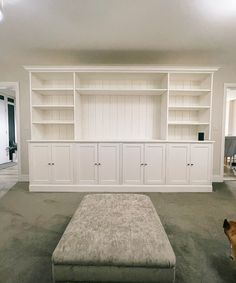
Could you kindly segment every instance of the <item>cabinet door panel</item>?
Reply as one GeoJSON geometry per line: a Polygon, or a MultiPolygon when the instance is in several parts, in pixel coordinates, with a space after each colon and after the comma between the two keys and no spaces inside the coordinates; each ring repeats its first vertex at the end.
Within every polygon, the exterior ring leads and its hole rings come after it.
{"type": "Polygon", "coordinates": [[[52,147],[52,175],[53,183],[58,184],[69,184],[73,183],[73,146],[70,144],[53,144],[52,147]]]}
{"type": "Polygon", "coordinates": [[[190,179],[190,183],[193,184],[210,184],[211,182],[212,166],[212,155],[211,150],[212,152],[212,146],[210,145],[204,145],[192,144],[191,147],[191,160],[190,179]]]}
{"type": "Polygon", "coordinates": [[[143,166],[140,164],[143,163],[143,145],[141,144],[124,144],[123,147],[123,183],[129,185],[139,185],[143,183],[143,166]]]}
{"type": "Polygon", "coordinates": [[[144,180],[145,184],[148,184],[152,185],[157,184],[164,184],[165,182],[165,145],[161,144],[146,144],[145,147],[145,155],[144,160],[145,158],[144,180]]]}
{"type": "Polygon", "coordinates": [[[99,144],[98,159],[99,165],[98,170],[99,168],[99,184],[109,185],[110,184],[119,184],[119,144],[105,143],[103,144],[99,144]]]}
{"type": "Polygon", "coordinates": [[[98,176],[97,178],[98,166],[94,164],[98,162],[97,157],[97,145],[96,143],[92,143],[90,144],[81,144],[77,145],[77,149],[76,160],[77,160],[76,164],[76,174],[78,179],[77,180],[79,184],[91,185],[99,183],[98,182],[98,176]]]}
{"type": "Polygon", "coordinates": [[[44,143],[41,144],[33,143],[29,145],[29,170],[30,182],[33,184],[47,184],[51,182],[51,152],[51,145],[44,143]]]}
{"type": "Polygon", "coordinates": [[[166,178],[167,184],[188,184],[189,182],[189,170],[190,166],[187,165],[191,162],[189,162],[189,145],[185,144],[169,144],[167,147],[167,180],[166,178]]]}

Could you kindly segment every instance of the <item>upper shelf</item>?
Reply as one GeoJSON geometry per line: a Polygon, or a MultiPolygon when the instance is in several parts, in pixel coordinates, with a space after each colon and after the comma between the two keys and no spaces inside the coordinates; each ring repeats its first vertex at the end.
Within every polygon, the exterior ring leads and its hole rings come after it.
{"type": "Polygon", "coordinates": [[[174,106],[169,106],[168,109],[171,110],[181,110],[185,111],[184,110],[188,111],[195,110],[203,110],[210,109],[210,106],[199,106],[201,105],[197,106],[176,106],[172,105],[174,106]]]}
{"type": "Polygon", "coordinates": [[[170,95],[179,95],[184,96],[182,95],[191,96],[199,96],[207,94],[211,92],[211,90],[209,89],[180,89],[182,88],[178,89],[171,88],[169,91],[170,95]]]}
{"type": "Polygon", "coordinates": [[[209,124],[208,122],[192,121],[170,121],[169,120],[168,125],[209,125],[209,124]]]}
{"type": "Polygon", "coordinates": [[[33,108],[43,110],[68,110],[72,109],[72,110],[74,109],[74,105],[32,105],[33,108]]]}
{"type": "Polygon", "coordinates": [[[38,93],[42,95],[65,95],[69,94],[73,95],[74,89],[70,87],[47,87],[35,88],[36,87],[32,88],[32,91],[38,93]]]}
{"type": "Polygon", "coordinates": [[[92,88],[77,88],[76,91],[82,95],[160,95],[166,92],[168,90],[166,89],[123,89],[110,89],[92,88]]]}
{"type": "Polygon", "coordinates": [[[40,121],[34,121],[31,123],[35,124],[48,125],[73,125],[74,123],[74,121],[72,120],[42,120],[40,121]]]}

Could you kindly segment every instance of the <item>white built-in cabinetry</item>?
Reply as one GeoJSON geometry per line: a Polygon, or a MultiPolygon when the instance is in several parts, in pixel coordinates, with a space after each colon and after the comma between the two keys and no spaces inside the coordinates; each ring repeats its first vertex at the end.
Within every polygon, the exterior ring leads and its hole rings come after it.
{"type": "Polygon", "coordinates": [[[120,157],[119,152],[119,144],[115,143],[99,143],[101,144],[93,143],[80,143],[75,145],[76,158],[76,162],[75,171],[77,178],[76,180],[78,184],[91,185],[99,184],[106,185],[114,185],[119,184],[119,169],[120,171],[119,162],[120,157]]]}
{"type": "Polygon", "coordinates": [[[30,74],[31,126],[31,138],[29,146],[30,172],[30,190],[61,191],[98,190],[105,191],[202,191],[211,189],[212,163],[211,118],[213,79],[214,68],[175,68],[153,67],[26,67],[30,74]],[[205,136],[205,142],[198,141],[198,132],[203,132],[205,136]]]}
{"type": "Polygon", "coordinates": [[[174,185],[185,185],[189,184],[194,185],[199,184],[206,185],[211,182],[212,166],[212,146],[209,146],[209,144],[180,144],[174,143],[168,145],[167,150],[166,170],[167,174],[167,183],[174,185]]]}
{"type": "Polygon", "coordinates": [[[124,143],[123,146],[123,152],[122,156],[123,164],[123,183],[127,185],[157,185],[165,183],[165,145],[160,143],[135,144],[131,143],[124,143]]]}
{"type": "Polygon", "coordinates": [[[33,143],[29,148],[29,153],[30,157],[29,161],[30,173],[30,183],[35,184],[73,184],[73,155],[72,144],[57,143],[53,144],[49,143],[33,143]]]}

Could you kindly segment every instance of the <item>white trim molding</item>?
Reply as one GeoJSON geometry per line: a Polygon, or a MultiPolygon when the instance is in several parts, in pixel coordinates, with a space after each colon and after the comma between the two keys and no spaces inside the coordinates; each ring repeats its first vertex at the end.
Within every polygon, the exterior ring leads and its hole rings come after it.
{"type": "Polygon", "coordinates": [[[46,72],[44,71],[51,72],[114,72],[123,73],[132,72],[136,73],[145,72],[172,72],[183,72],[185,71],[195,73],[212,73],[217,71],[220,67],[192,67],[184,66],[180,67],[174,66],[168,66],[142,65],[144,66],[136,65],[131,66],[111,65],[98,65],[94,66],[46,66],[48,67],[42,66],[23,66],[26,71],[33,72],[46,72]]]}
{"type": "Polygon", "coordinates": [[[55,185],[49,184],[51,185],[30,185],[29,188],[30,192],[134,192],[173,192],[212,192],[212,185],[171,185],[139,185],[141,186],[135,185],[55,185]]]}
{"type": "Polygon", "coordinates": [[[222,128],[222,132],[221,149],[221,161],[220,176],[222,180],[221,182],[223,182],[224,172],[224,156],[225,138],[225,126],[226,112],[226,108],[227,90],[230,88],[236,88],[236,83],[224,83],[224,88],[223,105],[222,128]]]}

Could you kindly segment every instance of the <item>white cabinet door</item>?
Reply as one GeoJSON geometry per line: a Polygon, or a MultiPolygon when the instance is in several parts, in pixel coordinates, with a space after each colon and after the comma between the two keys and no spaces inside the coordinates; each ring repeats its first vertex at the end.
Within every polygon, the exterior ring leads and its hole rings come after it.
{"type": "Polygon", "coordinates": [[[52,182],[55,184],[69,184],[73,183],[73,146],[72,144],[56,143],[52,145],[52,160],[51,164],[52,168],[52,182]]]}
{"type": "Polygon", "coordinates": [[[190,163],[189,152],[190,148],[189,144],[168,144],[167,147],[167,174],[166,183],[169,184],[188,184],[189,182],[189,175],[190,163]]]}
{"type": "Polygon", "coordinates": [[[151,185],[160,184],[164,184],[165,182],[165,145],[161,144],[155,144],[149,143],[151,144],[145,144],[145,148],[144,159],[145,160],[144,165],[144,183],[147,184],[151,185]]]}
{"type": "Polygon", "coordinates": [[[29,171],[30,183],[35,184],[49,184],[51,181],[51,167],[52,169],[51,162],[51,145],[46,143],[33,143],[29,145],[29,171]]]}
{"type": "Polygon", "coordinates": [[[108,185],[120,184],[119,183],[119,144],[109,143],[100,143],[98,149],[98,156],[99,184],[108,185]]]}
{"type": "Polygon", "coordinates": [[[76,164],[76,168],[77,182],[80,184],[89,185],[93,185],[98,183],[98,179],[97,175],[98,171],[98,167],[97,162],[98,164],[97,155],[97,144],[95,143],[88,144],[86,143],[82,143],[78,145],[77,146],[76,157],[75,157],[77,161],[76,164]]]}
{"type": "Polygon", "coordinates": [[[143,183],[143,145],[141,144],[130,144],[126,143],[128,144],[123,144],[123,184],[130,185],[139,185],[143,183]]]}
{"type": "Polygon", "coordinates": [[[192,144],[191,147],[191,160],[190,169],[190,184],[210,184],[211,182],[212,168],[212,145],[206,144],[207,145],[197,144],[192,144]]]}

